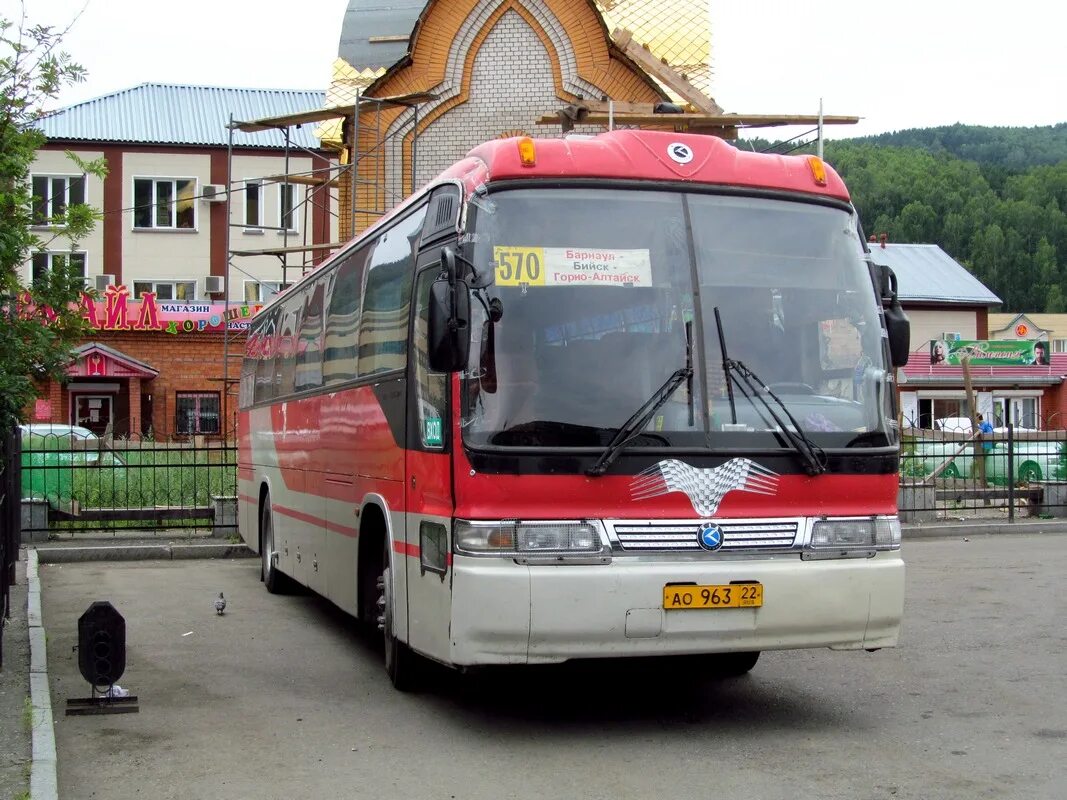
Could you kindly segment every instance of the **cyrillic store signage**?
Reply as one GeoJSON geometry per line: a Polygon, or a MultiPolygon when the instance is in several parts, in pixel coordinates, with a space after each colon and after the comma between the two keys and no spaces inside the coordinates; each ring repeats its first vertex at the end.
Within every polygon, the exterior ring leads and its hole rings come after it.
{"type": "Polygon", "coordinates": [[[978,366],[991,366],[1048,365],[1050,356],[1049,343],[1045,341],[1023,340],[932,340],[930,344],[930,362],[934,365],[962,365],[964,357],[969,356],[970,364],[978,366]]]}
{"type": "MultiPolygon", "coordinates": [[[[82,314],[89,322],[93,329],[103,331],[153,331],[172,335],[223,331],[224,326],[231,331],[246,332],[253,316],[262,308],[262,304],[226,304],[222,302],[188,303],[157,300],[154,293],[143,293],[140,299],[133,299],[127,286],[108,286],[102,297],[83,294],[79,307],[82,314]]],[[[21,313],[42,316],[46,321],[56,317],[51,309],[33,306],[27,296],[22,298],[21,313]]]]}

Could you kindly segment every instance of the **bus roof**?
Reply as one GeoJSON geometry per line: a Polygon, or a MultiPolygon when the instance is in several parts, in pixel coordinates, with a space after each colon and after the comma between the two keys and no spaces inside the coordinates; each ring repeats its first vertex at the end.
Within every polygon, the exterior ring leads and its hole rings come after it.
{"type": "MultiPolygon", "coordinates": [[[[468,156],[485,164],[486,182],[507,179],[582,178],[629,179],[762,188],[807,193],[849,201],[849,194],[843,182],[832,168],[825,166],[825,186],[816,181],[810,162],[814,156],[790,156],[755,153],[739,149],[715,136],[639,130],[618,130],[588,137],[572,136],[560,139],[533,139],[536,164],[527,167],[521,163],[518,143],[522,137],[490,141],[473,149],[468,156]]],[[[459,177],[460,172],[470,172],[470,162],[466,159],[443,176],[459,177]]]]}

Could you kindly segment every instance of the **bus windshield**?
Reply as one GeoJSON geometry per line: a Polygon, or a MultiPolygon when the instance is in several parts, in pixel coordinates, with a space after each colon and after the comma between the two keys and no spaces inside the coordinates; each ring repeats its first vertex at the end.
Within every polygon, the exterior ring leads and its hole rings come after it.
{"type": "Polygon", "coordinates": [[[626,421],[679,369],[692,370],[626,447],[735,448],[782,448],[788,446],[780,427],[784,420],[821,448],[890,446],[896,443],[894,402],[879,314],[853,211],[843,207],[764,196],[603,188],[529,188],[493,192],[472,201],[473,264],[493,280],[473,305],[471,361],[463,374],[463,439],[471,447],[603,447],[626,421]],[[723,353],[759,377],[756,390],[730,380],[723,353]],[[768,413],[768,403],[781,410],[766,389],[778,396],[789,414],[768,413]]]}

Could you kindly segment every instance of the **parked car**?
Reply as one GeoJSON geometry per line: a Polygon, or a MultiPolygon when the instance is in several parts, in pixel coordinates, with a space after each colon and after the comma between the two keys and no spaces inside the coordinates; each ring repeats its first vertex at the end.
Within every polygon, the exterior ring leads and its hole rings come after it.
{"type": "Polygon", "coordinates": [[[21,462],[21,483],[23,499],[47,499],[54,505],[69,502],[74,496],[75,475],[92,476],[87,479],[96,484],[108,479],[114,479],[117,472],[125,467],[123,459],[115,453],[94,433],[83,427],[50,423],[34,423],[20,426],[22,451],[21,462]]]}
{"type": "MultiPolygon", "coordinates": [[[[1015,440],[1013,444],[1014,478],[1015,482],[1026,482],[1067,479],[1067,441],[1015,440]]],[[[946,459],[952,456],[964,443],[960,441],[920,441],[915,444],[912,463],[918,463],[920,474],[929,475],[946,459]]],[[[1008,441],[992,442],[991,450],[984,450],[986,479],[989,483],[1003,485],[1008,484],[1008,441]]],[[[974,476],[973,468],[975,452],[973,444],[968,443],[964,450],[955,456],[940,476],[946,478],[965,478],[974,476]]]]}

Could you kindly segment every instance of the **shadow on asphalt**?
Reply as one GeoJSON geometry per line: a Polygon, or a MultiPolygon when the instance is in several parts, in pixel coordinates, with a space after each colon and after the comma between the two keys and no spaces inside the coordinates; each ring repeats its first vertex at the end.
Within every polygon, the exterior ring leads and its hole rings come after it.
{"type": "Polygon", "coordinates": [[[715,725],[722,733],[750,731],[753,725],[765,729],[819,730],[843,724],[863,726],[862,720],[833,713],[817,693],[782,674],[781,666],[768,663],[782,654],[764,654],[750,674],[732,678],[716,677],[711,656],[599,659],[579,660],[556,665],[485,667],[461,671],[429,661],[422,662],[419,691],[405,694],[394,691],[384,674],[381,633],[356,620],[317,594],[302,592],[321,622],[348,641],[355,656],[382,670],[382,691],[394,693],[397,701],[412,697],[449,715],[466,717],[469,724],[511,735],[524,733],[523,723],[561,725],[592,732],[607,724],[621,724],[631,733],[644,729],[660,731],[667,725],[715,725]],[[761,670],[774,672],[774,680],[761,680],[761,670]]]}

